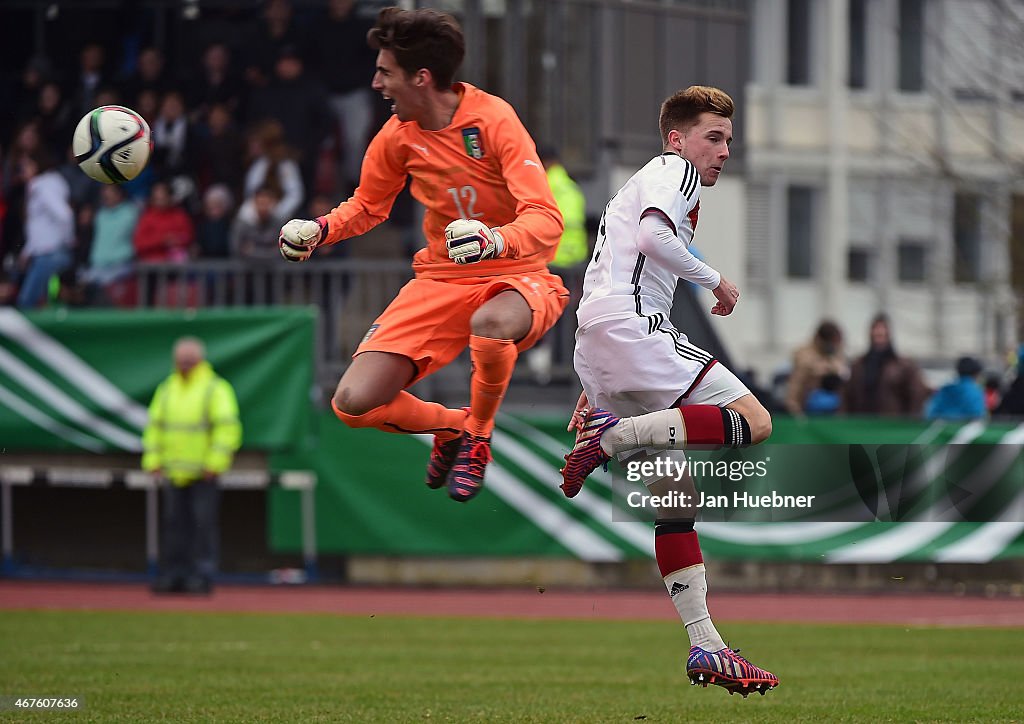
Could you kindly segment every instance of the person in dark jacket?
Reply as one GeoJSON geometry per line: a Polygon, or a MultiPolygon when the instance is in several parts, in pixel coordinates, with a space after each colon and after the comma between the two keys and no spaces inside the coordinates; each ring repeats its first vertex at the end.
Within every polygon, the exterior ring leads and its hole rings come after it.
{"type": "Polygon", "coordinates": [[[870,345],[868,351],[853,363],[844,396],[844,412],[851,414],[891,416],[919,416],[930,391],[924,381],[919,366],[910,359],[899,356],[893,347],[890,321],[887,315],[878,313],[872,321],[870,327],[870,345]]]}
{"type": "Polygon", "coordinates": [[[1024,416],[1024,343],[1018,348],[1017,369],[1017,375],[991,414],[998,416],[1024,416]]]}

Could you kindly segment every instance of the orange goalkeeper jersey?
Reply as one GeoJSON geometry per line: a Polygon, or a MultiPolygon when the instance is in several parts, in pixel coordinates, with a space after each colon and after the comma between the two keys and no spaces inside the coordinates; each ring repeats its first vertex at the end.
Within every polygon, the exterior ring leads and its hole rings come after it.
{"type": "Polygon", "coordinates": [[[392,115],[372,141],[363,160],[359,185],[354,194],[324,217],[328,223],[327,244],[362,234],[387,219],[395,199],[411,175],[411,194],[427,208],[422,229],[429,244],[415,255],[412,266],[418,277],[435,278],[513,274],[544,269],[555,253],[563,231],[563,223],[534,144],[512,107],[505,101],[463,82],[457,85],[463,96],[448,127],[438,131],[425,131],[415,122],[402,122],[392,115]],[[477,219],[492,228],[499,227],[506,246],[504,257],[468,265],[457,265],[448,258],[444,235],[445,226],[457,218],[477,219]]]}

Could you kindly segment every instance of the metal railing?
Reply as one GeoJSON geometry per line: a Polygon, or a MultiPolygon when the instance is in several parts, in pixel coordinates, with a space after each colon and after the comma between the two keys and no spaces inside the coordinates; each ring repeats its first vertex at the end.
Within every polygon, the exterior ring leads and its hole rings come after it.
{"type": "MultiPolygon", "coordinates": [[[[330,393],[369,326],[413,276],[409,261],[384,259],[320,260],[309,264],[263,263],[238,260],[197,260],[185,264],[138,264],[135,271],[134,303],[141,308],[200,308],[299,305],[311,305],[319,310],[316,334],[317,356],[317,381],[325,393],[330,393]]],[[[541,389],[566,393],[555,395],[560,405],[578,385],[571,365],[576,323],[574,312],[582,284],[582,269],[560,272],[564,282],[573,295],[564,315],[542,342],[550,351],[549,379],[543,384],[538,383],[528,364],[519,364],[513,383],[520,386],[535,387],[540,399],[544,399],[541,389]]],[[[469,356],[465,354],[448,367],[421,383],[433,399],[445,400],[468,395],[469,356]]]]}

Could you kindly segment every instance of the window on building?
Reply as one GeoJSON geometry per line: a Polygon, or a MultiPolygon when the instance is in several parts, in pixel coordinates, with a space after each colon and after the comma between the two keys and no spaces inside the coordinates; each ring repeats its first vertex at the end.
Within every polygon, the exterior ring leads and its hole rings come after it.
{"type": "Polygon", "coordinates": [[[814,234],[814,206],[815,192],[813,188],[804,186],[792,186],[787,189],[787,275],[791,278],[811,278],[813,271],[812,243],[814,234]]]}
{"type": "MultiPolygon", "coordinates": [[[[944,5],[943,66],[946,81],[956,99],[967,101],[982,101],[995,99],[994,61],[1005,52],[998,41],[1001,34],[995,29],[1000,20],[993,14],[996,4],[988,0],[959,0],[944,5]]],[[[1012,51],[1001,60],[1008,64],[1020,52],[1012,51]]],[[[1010,31],[1009,35],[1019,40],[1018,33],[1010,31]]],[[[1008,73],[1007,78],[1013,77],[1008,73]]]]}
{"type": "Polygon", "coordinates": [[[811,85],[811,0],[787,0],[787,85],[811,85]]]}
{"type": "Polygon", "coordinates": [[[1016,103],[1024,103],[1024,54],[1020,50],[1020,30],[1024,25],[1024,6],[1020,3],[1000,3],[997,11],[996,25],[1003,30],[995,33],[996,43],[995,51],[1002,67],[1002,76],[999,80],[1006,83],[1010,100],[1016,103]]]}
{"type": "Polygon", "coordinates": [[[921,240],[901,239],[897,246],[897,279],[902,282],[924,282],[927,278],[927,256],[928,242],[921,240]]]}
{"type": "Polygon", "coordinates": [[[899,91],[918,92],[924,90],[924,40],[925,36],[924,19],[924,0],[899,0],[899,26],[898,30],[899,44],[899,91]]]}
{"type": "Polygon", "coordinates": [[[956,193],[954,201],[954,227],[953,231],[954,249],[954,281],[960,283],[971,283],[980,281],[981,222],[981,196],[973,193],[956,193]]]}
{"type": "Polygon", "coordinates": [[[847,280],[851,282],[860,283],[865,283],[869,282],[873,279],[875,262],[875,258],[874,251],[867,247],[859,246],[855,246],[848,249],[847,260],[847,280]]]}
{"type": "Polygon", "coordinates": [[[1024,290],[1024,195],[1014,194],[1011,199],[1010,240],[1011,273],[1010,277],[1011,284],[1016,291],[1024,290]]]}
{"type": "Polygon", "coordinates": [[[867,10],[868,0],[849,0],[849,76],[848,83],[850,88],[857,89],[863,89],[867,87],[867,10]]]}

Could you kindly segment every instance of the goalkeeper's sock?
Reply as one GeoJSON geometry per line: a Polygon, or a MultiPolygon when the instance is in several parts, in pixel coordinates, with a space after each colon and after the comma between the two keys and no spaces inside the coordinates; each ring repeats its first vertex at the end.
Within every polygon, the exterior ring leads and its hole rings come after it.
{"type": "Polygon", "coordinates": [[[691,646],[697,646],[707,651],[719,651],[727,646],[712,622],[706,603],[707,586],[705,569],[698,539],[692,523],[657,523],[655,527],[655,545],[656,557],[664,582],[675,608],[687,631],[691,646]]]}
{"type": "Polygon", "coordinates": [[[496,339],[472,335],[469,344],[473,369],[471,381],[471,395],[470,412],[465,424],[466,432],[478,437],[489,437],[494,427],[494,420],[510,381],[518,355],[514,341],[510,340],[496,339]]]}
{"type": "Polygon", "coordinates": [[[369,427],[392,433],[416,434],[421,433],[434,434],[443,442],[459,437],[462,433],[467,413],[462,409],[449,409],[437,403],[424,401],[405,391],[401,391],[392,402],[373,409],[362,415],[356,416],[341,412],[332,399],[332,407],[337,417],[350,427],[357,428],[369,427]]]}

